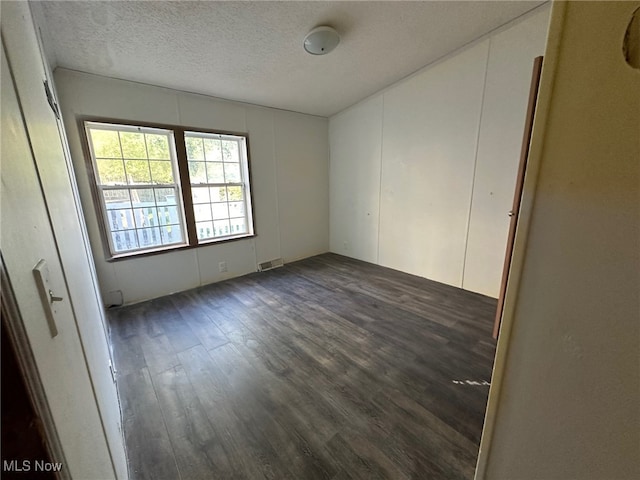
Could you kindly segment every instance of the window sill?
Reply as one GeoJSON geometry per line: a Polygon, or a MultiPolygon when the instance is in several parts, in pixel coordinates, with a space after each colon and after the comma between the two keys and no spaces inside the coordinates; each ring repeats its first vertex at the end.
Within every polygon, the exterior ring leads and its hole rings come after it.
{"type": "Polygon", "coordinates": [[[223,237],[207,239],[201,241],[194,247],[200,247],[215,244],[227,242],[247,238],[254,237],[256,234],[243,234],[245,233],[237,235],[231,235],[223,237]]]}
{"type": "Polygon", "coordinates": [[[255,233],[251,234],[245,234],[234,236],[225,237],[217,239],[210,239],[197,244],[181,244],[146,250],[142,251],[129,252],[108,256],[104,259],[108,262],[116,262],[138,258],[187,250],[238,241],[251,238],[256,237],[255,233]]]}

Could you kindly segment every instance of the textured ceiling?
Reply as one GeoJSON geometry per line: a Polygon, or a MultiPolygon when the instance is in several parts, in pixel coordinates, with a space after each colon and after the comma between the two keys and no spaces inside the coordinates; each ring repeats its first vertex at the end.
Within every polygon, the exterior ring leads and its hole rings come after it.
{"type": "Polygon", "coordinates": [[[539,5],[542,1],[463,2],[459,1],[327,2],[302,1],[294,2],[220,2],[216,1],[194,2],[127,1],[105,2],[48,2],[42,2],[49,42],[48,49],[54,53],[57,66],[283,109],[325,116],[334,114],[539,5]],[[328,23],[341,34],[341,42],[334,52],[324,56],[311,56],[302,49],[304,35],[314,27],[328,23]]]}

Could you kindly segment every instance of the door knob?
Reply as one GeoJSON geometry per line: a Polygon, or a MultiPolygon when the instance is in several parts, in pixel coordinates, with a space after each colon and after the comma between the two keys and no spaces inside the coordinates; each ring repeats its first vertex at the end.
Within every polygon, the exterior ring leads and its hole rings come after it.
{"type": "Polygon", "coordinates": [[[511,217],[515,216],[515,212],[513,211],[509,211],[508,214],[509,217],[511,217]]]}

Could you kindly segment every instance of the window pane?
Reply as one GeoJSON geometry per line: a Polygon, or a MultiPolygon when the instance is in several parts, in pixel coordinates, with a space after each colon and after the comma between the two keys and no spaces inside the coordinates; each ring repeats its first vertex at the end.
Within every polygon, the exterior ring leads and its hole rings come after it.
{"type": "Polygon", "coordinates": [[[149,247],[158,246],[162,245],[162,242],[159,228],[146,228],[137,230],[138,240],[140,247],[149,247]]]}
{"type": "Polygon", "coordinates": [[[96,160],[100,184],[105,185],[126,184],[126,180],[124,166],[122,160],[116,160],[98,159],[96,160]]]}
{"type": "Polygon", "coordinates": [[[224,187],[210,187],[210,191],[211,201],[214,202],[222,202],[226,201],[227,198],[226,193],[226,188],[224,187]]]}
{"type": "Polygon", "coordinates": [[[163,244],[182,243],[183,241],[181,228],[178,224],[162,226],[160,230],[161,231],[162,241],[163,244]]]}
{"type": "Polygon", "coordinates": [[[189,175],[191,184],[205,183],[207,182],[206,175],[205,162],[196,162],[188,161],[189,169],[189,175]]]}
{"type": "Polygon", "coordinates": [[[191,137],[185,136],[186,149],[187,153],[187,160],[205,160],[202,140],[201,138],[191,137]]]}
{"type": "Polygon", "coordinates": [[[127,208],[131,206],[129,192],[128,190],[120,189],[116,190],[104,190],[103,193],[104,202],[107,209],[112,209],[127,208]]]}
{"type": "Polygon", "coordinates": [[[151,177],[152,182],[158,184],[171,184],[175,183],[173,175],[172,165],[170,161],[150,161],[149,164],[150,165],[151,177]]]}
{"type": "Polygon", "coordinates": [[[117,131],[102,130],[92,129],[90,131],[91,142],[93,146],[93,151],[96,158],[122,158],[120,147],[120,143],[117,131]]]}
{"type": "Polygon", "coordinates": [[[209,196],[209,191],[208,187],[192,187],[192,198],[194,204],[199,203],[207,203],[210,201],[209,196]]]}
{"type": "Polygon", "coordinates": [[[219,162],[209,162],[206,164],[208,183],[224,183],[225,181],[223,166],[223,164],[219,162]]]}
{"type": "Polygon", "coordinates": [[[229,217],[227,205],[227,203],[212,203],[211,208],[214,220],[219,219],[225,219],[229,217]]]}
{"type": "Polygon", "coordinates": [[[147,184],[151,182],[151,177],[149,167],[149,162],[145,160],[125,160],[125,166],[127,178],[129,184],[147,184]]]}
{"type": "Polygon", "coordinates": [[[221,141],[218,139],[204,139],[204,148],[206,161],[213,161],[218,162],[222,161],[222,156],[221,141]]]}
{"type": "Polygon", "coordinates": [[[229,187],[227,188],[229,200],[232,201],[236,201],[243,200],[243,194],[242,187],[238,186],[233,186],[235,187],[229,187]]]}
{"type": "Polygon", "coordinates": [[[225,236],[230,235],[230,229],[229,220],[219,220],[214,222],[215,236],[225,236]]]}
{"type": "Polygon", "coordinates": [[[227,183],[236,183],[241,182],[240,168],[240,164],[225,164],[225,179],[227,183]]]}
{"type": "Polygon", "coordinates": [[[158,206],[158,216],[160,225],[179,224],[180,220],[179,214],[177,206],[158,206]]]}
{"type": "Polygon", "coordinates": [[[132,203],[134,207],[155,206],[154,192],[153,189],[131,189],[131,197],[132,203]]]}
{"type": "Polygon", "coordinates": [[[178,194],[176,187],[171,188],[154,188],[155,196],[155,201],[158,206],[177,205],[177,196],[178,194]]]}
{"type": "Polygon", "coordinates": [[[240,160],[239,156],[238,143],[237,141],[223,141],[222,149],[223,151],[223,158],[225,162],[239,162],[240,160]]]}
{"type": "Polygon", "coordinates": [[[127,132],[120,132],[120,140],[122,147],[123,158],[132,159],[147,159],[147,154],[143,133],[127,132]]]}
{"type": "Polygon", "coordinates": [[[199,240],[213,238],[214,233],[213,232],[213,225],[211,221],[207,222],[196,222],[196,229],[199,240]]]}
{"type": "Polygon", "coordinates": [[[115,232],[111,233],[112,239],[113,247],[116,253],[119,252],[135,249],[139,247],[136,232],[135,230],[128,230],[124,231],[115,232]]]}
{"type": "Polygon", "coordinates": [[[232,202],[230,203],[229,204],[229,216],[232,217],[241,217],[245,215],[244,202],[232,202]]]}
{"type": "Polygon", "coordinates": [[[148,155],[149,159],[158,159],[169,160],[170,158],[168,136],[164,135],[150,134],[145,134],[146,143],[148,155]]]}
{"type": "Polygon", "coordinates": [[[114,231],[130,229],[135,227],[133,211],[130,209],[120,209],[116,210],[107,210],[107,220],[110,231],[114,231]]]}
{"type": "Polygon", "coordinates": [[[210,204],[206,204],[194,204],[194,213],[196,222],[212,220],[210,204]]]}
{"type": "Polygon", "coordinates": [[[154,207],[146,207],[148,208],[136,209],[134,210],[135,222],[137,228],[152,227],[159,225],[159,221],[156,208],[154,207]]]}
{"type": "Polygon", "coordinates": [[[232,218],[230,221],[231,228],[232,232],[232,234],[238,234],[247,233],[247,228],[245,219],[244,217],[242,218],[232,218]]]}

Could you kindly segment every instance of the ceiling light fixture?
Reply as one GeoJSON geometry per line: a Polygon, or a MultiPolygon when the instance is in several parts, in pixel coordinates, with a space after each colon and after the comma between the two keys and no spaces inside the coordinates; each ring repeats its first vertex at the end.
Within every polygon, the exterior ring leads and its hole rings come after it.
{"type": "Polygon", "coordinates": [[[318,26],[309,32],[306,36],[303,44],[305,51],[313,55],[324,55],[331,52],[340,43],[340,37],[336,30],[329,26],[318,26]]]}

